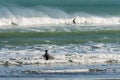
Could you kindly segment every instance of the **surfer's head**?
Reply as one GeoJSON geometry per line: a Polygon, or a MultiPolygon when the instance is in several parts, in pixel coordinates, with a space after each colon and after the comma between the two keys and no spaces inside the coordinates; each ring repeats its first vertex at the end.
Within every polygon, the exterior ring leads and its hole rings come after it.
{"type": "Polygon", "coordinates": [[[45,50],[45,53],[49,52],[47,51],[49,50],[45,50]]]}

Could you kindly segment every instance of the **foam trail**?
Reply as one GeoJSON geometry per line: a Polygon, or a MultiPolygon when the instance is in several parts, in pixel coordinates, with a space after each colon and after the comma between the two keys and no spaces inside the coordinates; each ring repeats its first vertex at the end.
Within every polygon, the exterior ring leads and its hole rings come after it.
{"type": "Polygon", "coordinates": [[[102,68],[104,69],[96,68],[89,68],[91,69],[87,68],[89,69],[73,69],[59,70],[26,70],[21,72],[29,74],[36,74],[34,73],[41,74],[61,74],[74,73],[80,73],[85,72],[83,73],[94,72],[120,72],[120,69],[119,68],[115,69],[109,68],[110,69],[102,68]]]}
{"type": "Polygon", "coordinates": [[[76,69],[74,70],[36,70],[32,71],[34,70],[27,70],[22,72],[25,73],[40,73],[42,74],[45,73],[43,74],[47,73],[45,74],[52,73],[60,73],[58,74],[63,73],[76,73],[85,72],[89,72],[89,69],[76,69]]]}

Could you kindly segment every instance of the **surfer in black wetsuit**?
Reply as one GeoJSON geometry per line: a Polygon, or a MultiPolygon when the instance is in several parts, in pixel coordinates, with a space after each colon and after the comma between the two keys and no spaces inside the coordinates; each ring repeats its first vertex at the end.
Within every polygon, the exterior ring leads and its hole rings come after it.
{"type": "Polygon", "coordinates": [[[74,17],[73,22],[73,24],[76,24],[75,19],[74,17]]]}
{"type": "Polygon", "coordinates": [[[45,60],[47,60],[49,59],[49,55],[47,50],[45,50],[45,56],[44,54],[45,60]]]}
{"type": "Polygon", "coordinates": [[[45,50],[45,54],[42,56],[46,59],[44,60],[54,59],[54,57],[50,55],[49,56],[48,50],[45,50]]]}

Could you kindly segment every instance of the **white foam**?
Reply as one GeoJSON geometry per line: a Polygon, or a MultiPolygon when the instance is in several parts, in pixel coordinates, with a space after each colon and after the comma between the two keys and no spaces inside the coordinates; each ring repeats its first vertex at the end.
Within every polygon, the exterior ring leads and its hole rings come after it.
{"type": "Polygon", "coordinates": [[[20,56],[22,57],[14,57],[17,56],[17,53],[16,56],[15,54],[13,58],[12,55],[7,55],[5,59],[5,56],[3,60],[1,57],[0,62],[0,64],[11,64],[15,65],[18,64],[22,65],[29,64],[70,64],[68,63],[72,64],[70,63],[86,64],[108,64],[112,63],[117,64],[115,63],[120,63],[120,55],[118,54],[72,54],[68,56],[64,55],[57,55],[60,57],[56,57],[53,55],[55,58],[54,60],[47,60],[47,61],[41,56],[37,57],[37,55],[33,55],[32,53],[32,56],[28,56],[27,54],[25,55],[20,56]],[[9,63],[6,63],[7,62],[9,63]]]}
{"type": "Polygon", "coordinates": [[[87,44],[87,45],[74,44],[64,45],[45,45],[47,44],[41,45],[28,46],[25,48],[23,48],[19,46],[11,46],[7,45],[3,48],[0,51],[0,64],[4,65],[7,64],[23,65],[28,64],[69,64],[73,63],[84,64],[115,64],[120,63],[119,44],[106,44],[98,43],[100,44],[92,43],[87,44]],[[48,60],[46,61],[42,55],[44,54],[44,50],[47,48],[50,54],[50,55],[54,56],[54,59],[52,60],[48,60]],[[96,46],[94,47],[92,46],[96,46]],[[96,47],[97,46],[97,49],[96,47]]]}
{"type": "Polygon", "coordinates": [[[44,73],[45,74],[49,74],[54,73],[54,74],[58,73],[59,74],[64,73],[62,74],[69,73],[79,73],[86,72],[84,73],[91,72],[120,72],[120,69],[118,68],[112,69],[114,68],[85,68],[87,69],[82,68],[80,69],[72,69],[58,70],[48,70],[50,69],[46,70],[28,70],[22,71],[23,73],[32,74],[36,73],[43,74],[44,73]]]}
{"type": "Polygon", "coordinates": [[[96,16],[82,17],[78,17],[80,16],[76,17],[76,23],[80,24],[84,24],[93,25],[91,24],[100,25],[116,25],[120,24],[120,17],[102,17],[96,16]]]}
{"type": "MultiPolygon", "coordinates": [[[[39,25],[65,25],[72,24],[70,25],[74,24],[73,21],[74,16],[73,18],[66,18],[68,19],[60,18],[61,19],[57,18],[45,17],[32,17],[28,18],[24,17],[21,17],[16,19],[14,18],[10,19],[12,18],[6,18],[0,19],[0,26],[8,26],[6,25],[10,26],[14,25],[14,24],[22,26],[26,26],[39,25]]],[[[120,23],[120,17],[108,17],[110,18],[96,17],[93,16],[89,17],[85,18],[87,17],[76,17],[75,24],[80,25],[90,25],[88,26],[95,25],[119,25],[120,23]]]]}
{"type": "Polygon", "coordinates": [[[85,72],[89,72],[89,69],[77,69],[73,70],[30,70],[22,71],[25,73],[74,73],[85,72]]]}

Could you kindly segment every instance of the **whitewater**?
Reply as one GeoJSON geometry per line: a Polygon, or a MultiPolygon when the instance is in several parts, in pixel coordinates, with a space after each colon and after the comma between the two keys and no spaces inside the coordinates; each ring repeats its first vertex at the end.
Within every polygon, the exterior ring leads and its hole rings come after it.
{"type": "Polygon", "coordinates": [[[90,25],[88,26],[97,25],[119,25],[120,23],[120,17],[118,16],[102,15],[103,16],[88,14],[90,13],[84,13],[82,12],[78,13],[76,12],[72,13],[68,13],[62,10],[55,8],[49,8],[40,6],[36,8],[37,7],[33,8],[27,8],[15,6],[7,8],[6,7],[2,7],[1,10],[2,13],[0,13],[0,24],[1,28],[3,26],[11,26],[16,25],[21,26],[25,26],[42,25],[67,25],[76,24],[80,26],[81,25],[90,25]],[[75,23],[72,21],[75,20],[75,23]]]}

